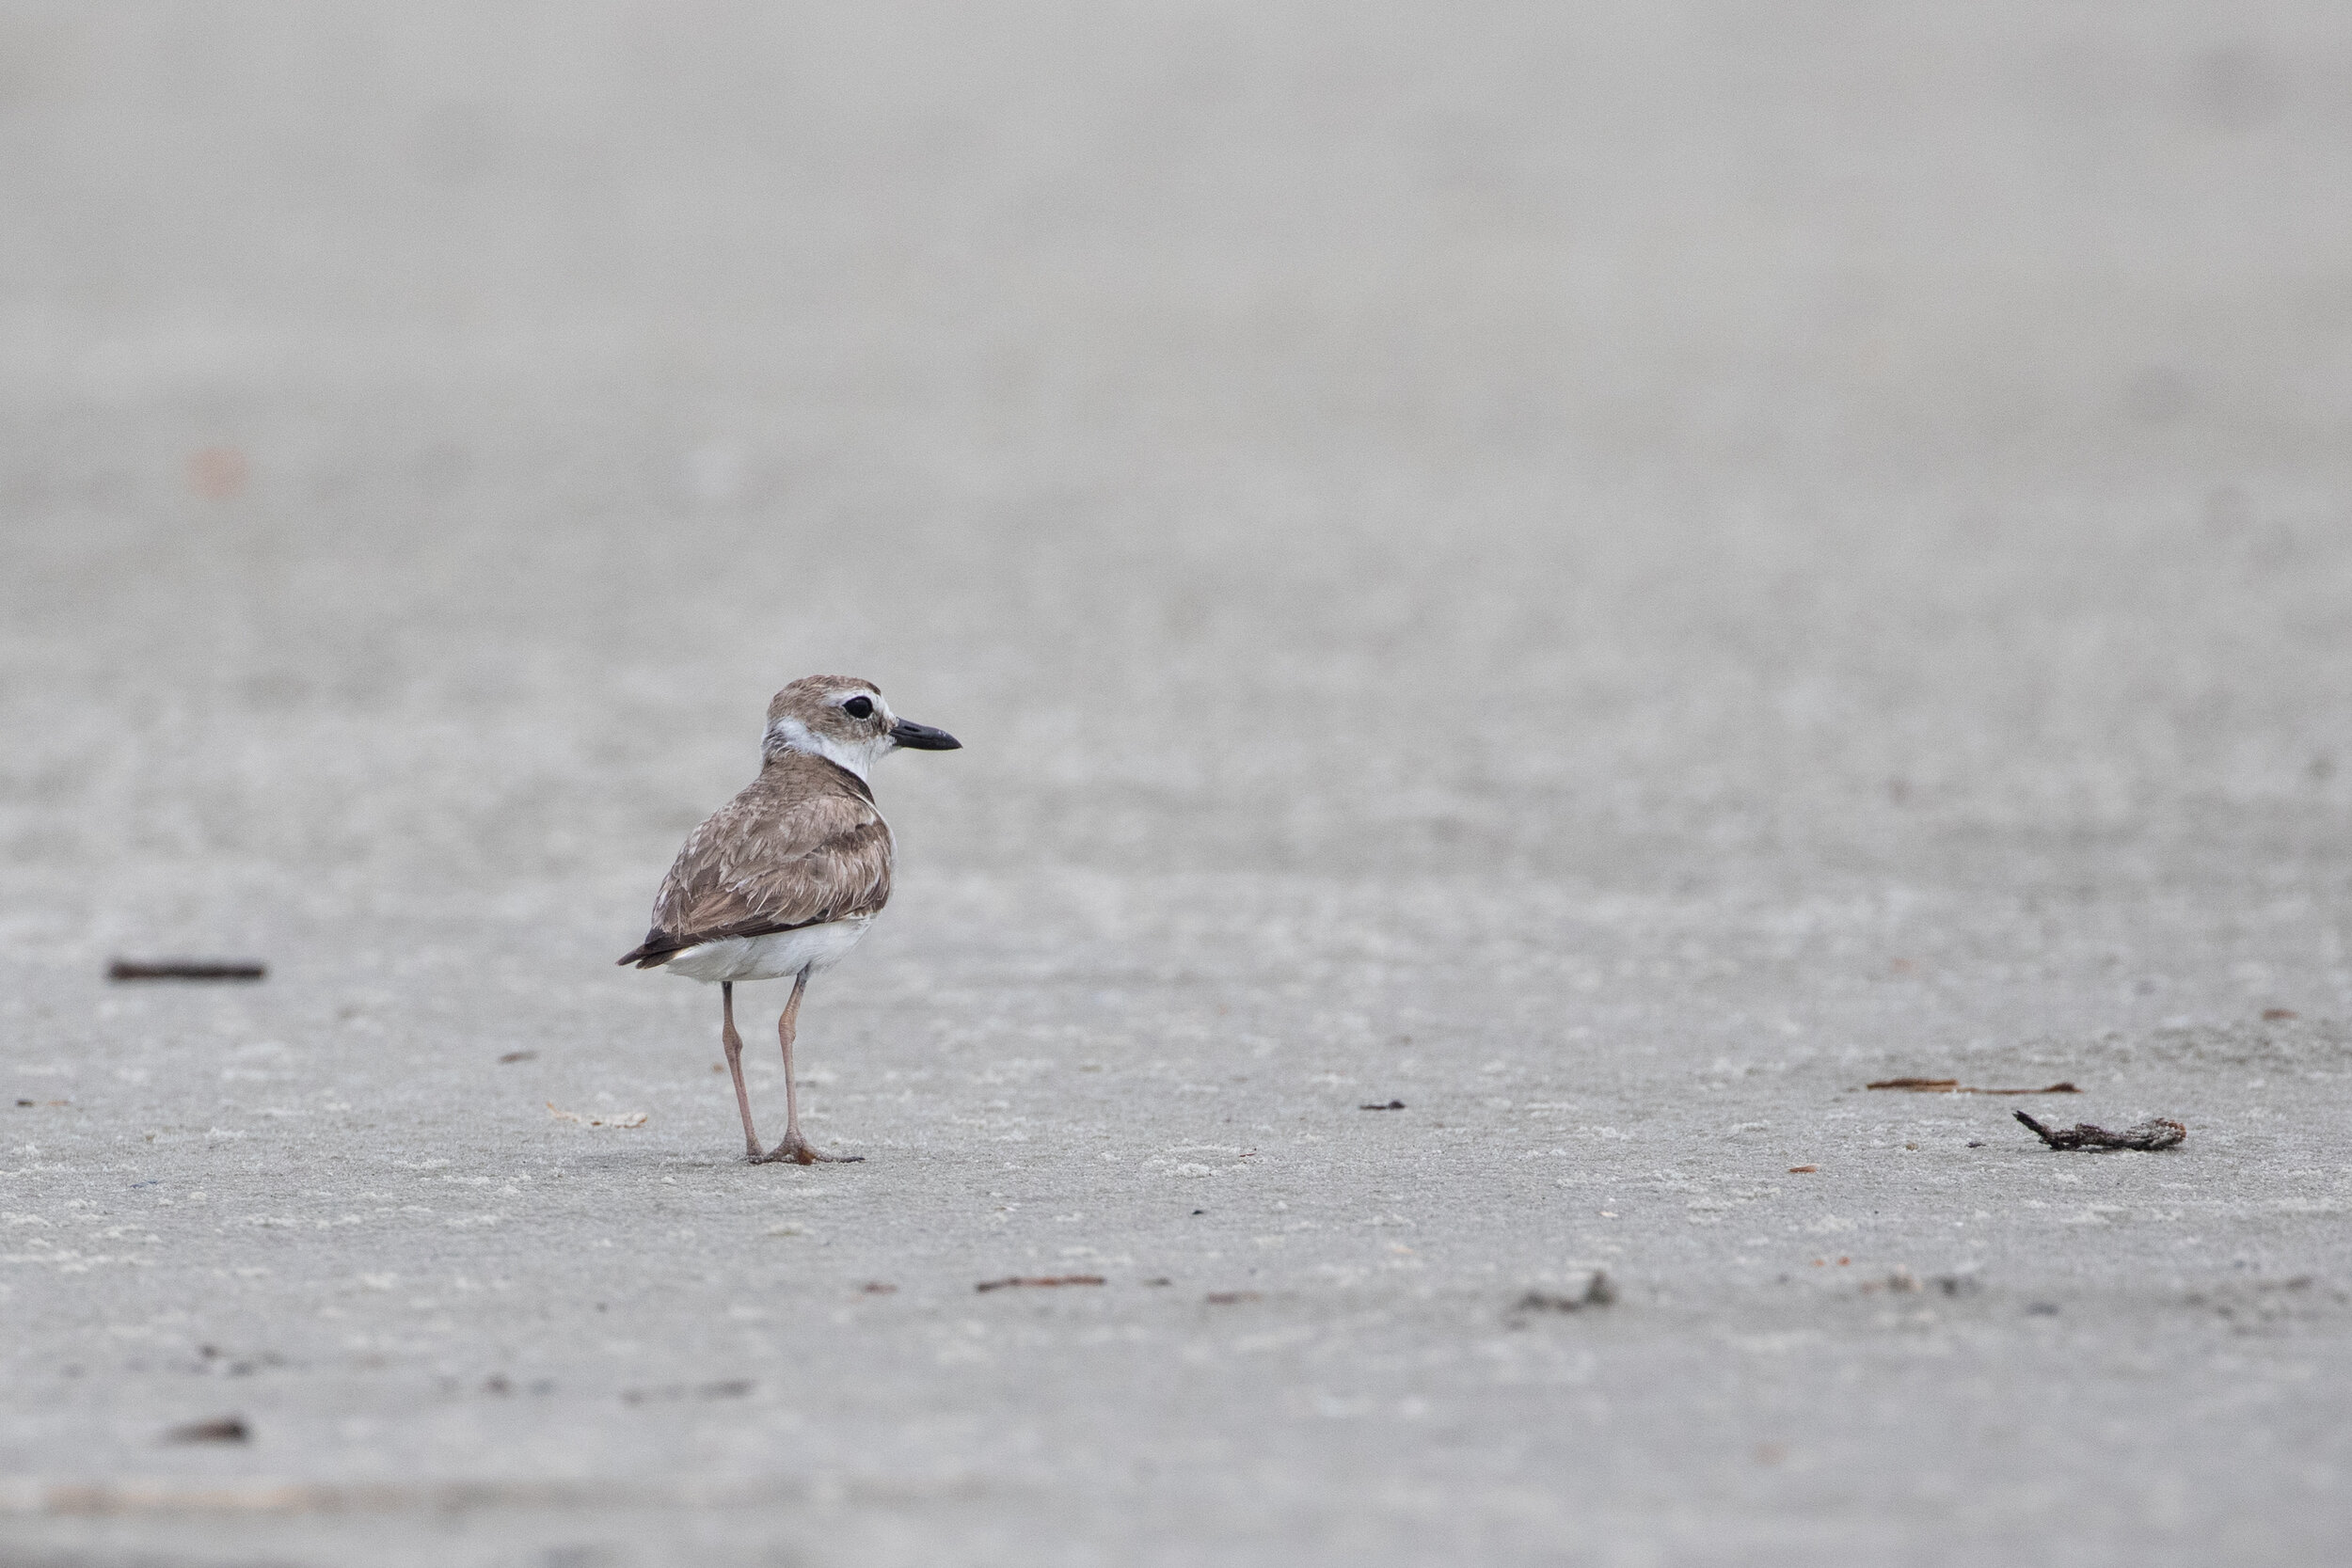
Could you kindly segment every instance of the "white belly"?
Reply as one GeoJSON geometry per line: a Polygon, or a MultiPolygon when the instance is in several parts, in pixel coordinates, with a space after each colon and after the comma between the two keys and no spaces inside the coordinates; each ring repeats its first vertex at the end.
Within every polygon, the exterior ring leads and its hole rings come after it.
{"type": "Polygon", "coordinates": [[[742,982],[793,976],[804,970],[822,970],[840,960],[856,944],[872,920],[868,915],[759,936],[728,938],[680,951],[664,965],[669,972],[703,982],[742,982]]]}

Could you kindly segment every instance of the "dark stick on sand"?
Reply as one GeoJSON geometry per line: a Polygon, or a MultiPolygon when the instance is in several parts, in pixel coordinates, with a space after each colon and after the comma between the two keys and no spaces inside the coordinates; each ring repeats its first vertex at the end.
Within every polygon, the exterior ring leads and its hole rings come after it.
{"type": "Polygon", "coordinates": [[[2082,1092],[2070,1082],[2061,1082],[2039,1088],[1984,1088],[1961,1085],[1957,1079],[1933,1079],[1903,1077],[1867,1083],[1865,1087],[1870,1090],[1897,1090],[1912,1092],[1970,1094],[1995,1096],[2010,1096],[2074,1093],[2082,1092]]]}
{"type": "Polygon", "coordinates": [[[266,976],[266,964],[257,960],[182,959],[135,960],[116,958],[108,966],[107,978],[112,981],[180,980],[201,981],[260,981],[266,976]]]}

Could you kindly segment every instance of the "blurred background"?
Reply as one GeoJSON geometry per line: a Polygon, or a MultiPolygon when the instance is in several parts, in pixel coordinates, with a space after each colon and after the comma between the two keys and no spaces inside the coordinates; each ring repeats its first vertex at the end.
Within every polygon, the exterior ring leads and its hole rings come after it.
{"type": "Polygon", "coordinates": [[[135,934],[193,887],[282,876],[455,896],[612,877],[619,942],[680,832],[749,773],[764,696],[804,672],[864,673],[970,748],[886,780],[921,863],[1539,875],[1588,879],[2026,876],[2052,846],[2098,839],[2106,865],[2240,875],[2250,846],[2325,847],[2347,800],[2346,476],[2352,456],[2352,15],[2337,5],[62,5],[0,7],[1,840],[11,874],[46,889],[7,919],[37,948],[90,918],[135,934]]]}
{"type": "MultiPolygon", "coordinates": [[[[0,1050],[9,1344],[0,1510],[35,1508],[37,1477],[390,1486],[281,1521],[323,1560],[471,1566],[791,1562],[804,1534],[848,1561],[1199,1562],[1431,1560],[1724,1563],[2029,1560],[2060,1538],[2084,1561],[2343,1559],[2347,1394],[2346,887],[2352,754],[2352,10],[2338,0],[1063,3],[0,3],[0,1050]],[[811,1134],[868,1164],[741,1168],[707,990],[615,971],[684,832],[752,776],[768,695],[807,673],[864,675],[966,748],[880,769],[901,865],[893,911],[803,1019],[811,1134]],[[2181,1156],[2046,1156],[1994,1101],[1860,1091],[1911,1074],[2086,1090],[2051,1115],[2187,1120],[2181,1156]],[[107,987],[109,955],[264,958],[263,987],[107,987]],[[1085,1268],[1103,1290],[973,1293],[974,1282],[1085,1268]],[[1571,1318],[1541,1307],[1607,1269],[1621,1305],[1571,1318]],[[250,1443],[162,1447],[157,1433],[236,1414],[250,1443]],[[503,1557],[443,1521],[449,1497],[511,1540],[503,1557]],[[753,1522],[702,1506],[739,1483],[753,1522]]],[[[249,1563],[260,1541],[220,1491],[178,1513],[135,1530],[77,1492],[43,1539],[249,1563]]],[[[771,1045],[752,1074],[771,1137],[782,1092],[771,1045]]]]}

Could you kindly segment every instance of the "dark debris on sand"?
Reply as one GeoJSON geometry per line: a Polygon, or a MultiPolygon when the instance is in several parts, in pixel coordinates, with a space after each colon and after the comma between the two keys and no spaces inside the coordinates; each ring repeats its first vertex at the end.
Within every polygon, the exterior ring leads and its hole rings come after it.
{"type": "Polygon", "coordinates": [[[2154,1118],[2115,1132],[2085,1122],[2069,1129],[2054,1129],[2037,1120],[2030,1114],[2018,1110],[2014,1117],[2037,1134],[2051,1149],[2103,1149],[2158,1150],[2183,1143],[2187,1130],[2182,1122],[2166,1118],[2154,1118]]]}

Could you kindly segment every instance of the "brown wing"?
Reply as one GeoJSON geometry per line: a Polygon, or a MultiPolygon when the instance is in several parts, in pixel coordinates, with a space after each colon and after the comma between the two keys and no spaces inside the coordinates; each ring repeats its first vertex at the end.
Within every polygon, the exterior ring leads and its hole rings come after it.
{"type": "Polygon", "coordinates": [[[823,775],[806,768],[773,768],[691,834],[659,893],[648,937],[618,962],[652,968],[686,948],[723,938],[760,935],[878,912],[891,892],[892,840],[889,830],[855,776],[811,757],[823,775]]]}

